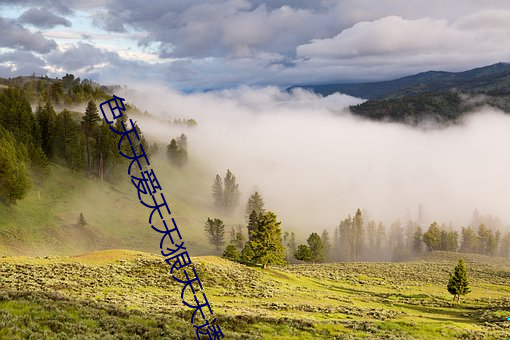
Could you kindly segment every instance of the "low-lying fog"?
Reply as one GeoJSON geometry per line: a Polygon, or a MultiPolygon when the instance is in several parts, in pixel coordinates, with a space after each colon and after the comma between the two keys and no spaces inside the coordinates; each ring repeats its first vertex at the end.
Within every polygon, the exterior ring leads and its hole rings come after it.
{"type": "Polygon", "coordinates": [[[121,93],[126,100],[163,118],[194,118],[199,123],[197,128],[185,130],[175,130],[167,126],[144,120],[139,122],[142,130],[158,137],[167,144],[171,138],[183,132],[188,135],[190,157],[194,160],[206,160],[210,170],[211,186],[215,173],[223,175],[228,167],[236,175],[244,202],[255,187],[262,193],[267,208],[276,212],[286,226],[317,230],[338,225],[339,221],[359,208],[366,209],[370,217],[388,223],[398,218],[404,222],[411,218],[417,220],[419,204],[423,206],[423,223],[452,221],[456,227],[468,224],[476,207],[481,213],[500,216],[506,224],[510,219],[510,117],[490,108],[467,116],[463,124],[446,128],[417,128],[399,124],[372,122],[353,117],[345,108],[349,105],[363,102],[358,98],[337,94],[325,98],[303,91],[287,93],[271,87],[260,89],[243,88],[218,92],[185,94],[165,89],[144,87],[135,92],[121,93]]]}

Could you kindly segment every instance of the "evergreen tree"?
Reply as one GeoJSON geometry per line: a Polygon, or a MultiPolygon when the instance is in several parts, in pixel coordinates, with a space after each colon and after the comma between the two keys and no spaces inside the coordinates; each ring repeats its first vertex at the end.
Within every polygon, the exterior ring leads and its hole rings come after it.
{"type": "Polygon", "coordinates": [[[219,251],[221,247],[224,243],[225,229],[224,222],[216,218],[212,219],[208,218],[204,228],[210,244],[215,246],[216,250],[219,251]]]}
{"type": "Polygon", "coordinates": [[[500,255],[504,257],[510,257],[510,232],[507,232],[503,237],[501,243],[500,251],[500,255]]]}
{"type": "Polygon", "coordinates": [[[13,87],[0,91],[0,125],[8,131],[12,133],[17,143],[22,143],[26,145],[35,140],[32,134],[34,121],[31,106],[26,95],[22,89],[13,87]]]}
{"type": "Polygon", "coordinates": [[[85,219],[82,213],[80,211],[80,213],[78,221],[78,225],[82,227],[83,227],[88,224],[85,219]]]}
{"type": "Polygon", "coordinates": [[[460,259],[457,266],[455,267],[453,275],[451,273],[450,275],[447,287],[448,292],[454,296],[453,299],[457,299],[457,302],[460,302],[460,296],[465,295],[470,292],[469,285],[469,281],[468,276],[467,267],[463,259],[460,259]]]}
{"type": "Polygon", "coordinates": [[[297,260],[309,262],[310,260],[311,262],[312,254],[310,249],[311,248],[306,245],[301,244],[301,245],[298,246],[296,251],[294,252],[294,256],[297,260]]]}
{"type": "Polygon", "coordinates": [[[498,246],[500,234],[497,235],[487,228],[485,224],[481,223],[478,229],[478,235],[479,253],[487,255],[491,255],[495,254],[498,246]]]}
{"type": "Polygon", "coordinates": [[[323,261],[325,256],[324,251],[324,246],[321,238],[317,233],[313,233],[308,237],[307,241],[309,249],[311,254],[310,259],[313,262],[321,262],[323,261]]]}
{"type": "Polygon", "coordinates": [[[212,187],[212,194],[214,201],[214,205],[218,210],[222,210],[224,207],[224,194],[223,183],[221,177],[217,174],[215,178],[215,180],[212,187]]]}
{"type": "Polygon", "coordinates": [[[492,230],[489,236],[488,243],[488,247],[487,245],[488,250],[487,254],[492,256],[496,254],[501,236],[501,234],[499,230],[495,231],[497,232],[492,233],[492,230]]]}
{"type": "Polygon", "coordinates": [[[387,248],[387,240],[386,229],[383,223],[379,222],[377,229],[377,234],[376,241],[377,243],[376,248],[376,252],[378,255],[380,259],[385,252],[386,252],[387,248]]]}
{"type": "Polygon", "coordinates": [[[263,269],[266,265],[277,264],[285,264],[284,253],[284,247],[282,243],[281,227],[280,226],[281,222],[277,222],[277,217],[273,212],[269,211],[264,213],[260,213],[258,219],[258,228],[253,231],[251,239],[247,244],[253,251],[253,257],[252,262],[262,265],[263,269]]]}
{"type": "Polygon", "coordinates": [[[90,149],[91,149],[90,142],[90,138],[93,134],[94,130],[97,126],[97,122],[101,120],[98,114],[98,110],[96,105],[93,101],[89,101],[84,115],[81,122],[86,138],[85,143],[87,159],[87,169],[90,174],[92,166],[92,161],[90,149]]]}
{"type": "Polygon", "coordinates": [[[458,235],[459,235],[457,231],[449,230],[451,231],[446,231],[446,233],[441,233],[445,240],[440,243],[444,244],[443,250],[448,251],[456,252],[458,249],[458,235]]]}
{"type": "Polygon", "coordinates": [[[376,247],[376,230],[377,226],[375,221],[373,220],[372,220],[368,222],[367,227],[367,232],[368,250],[367,254],[369,259],[375,259],[376,257],[375,251],[376,247]]]}
{"type": "Polygon", "coordinates": [[[351,250],[353,245],[352,244],[352,219],[350,215],[346,219],[342,220],[339,225],[340,247],[341,252],[340,255],[340,260],[345,261],[352,261],[353,259],[351,250]]]}
{"type": "Polygon", "coordinates": [[[333,243],[333,247],[332,251],[333,253],[333,257],[332,255],[333,260],[338,261],[341,259],[341,251],[340,238],[339,229],[337,226],[334,230],[333,243]]]}
{"type": "Polygon", "coordinates": [[[388,249],[395,253],[395,249],[401,249],[404,245],[404,229],[401,224],[400,220],[396,220],[391,224],[389,232],[388,243],[388,249]]]}
{"type": "Polygon", "coordinates": [[[50,102],[47,102],[43,108],[38,107],[36,113],[36,118],[38,122],[40,130],[41,138],[41,147],[46,156],[50,159],[53,157],[56,131],[56,114],[50,102]]]}
{"type": "Polygon", "coordinates": [[[26,149],[23,145],[18,145],[14,137],[10,132],[6,131],[0,127],[0,201],[2,201],[8,205],[15,204],[17,200],[22,199],[28,191],[31,185],[31,181],[30,174],[28,170],[26,162],[27,162],[26,149]]]}
{"type": "Polygon", "coordinates": [[[323,250],[324,256],[323,261],[329,262],[332,258],[332,248],[330,239],[328,231],[324,229],[320,238],[321,238],[323,246],[323,250]]]}
{"type": "Polygon", "coordinates": [[[64,164],[69,167],[75,169],[78,162],[73,161],[77,156],[83,154],[80,152],[76,152],[79,148],[78,125],[74,120],[69,110],[65,109],[56,117],[56,130],[55,139],[56,153],[59,158],[63,160],[64,164]]]}
{"type": "Polygon", "coordinates": [[[241,262],[247,264],[249,264],[253,262],[255,254],[250,244],[251,243],[246,243],[241,254],[241,262]]]}
{"type": "MultiPolygon", "coordinates": [[[[172,139],[167,147],[167,155],[171,163],[179,168],[186,164],[188,160],[188,149],[187,151],[188,146],[187,137],[185,134],[181,134],[181,136],[176,139],[172,139]]],[[[145,150],[145,145],[144,148],[145,150]]]]}
{"type": "Polygon", "coordinates": [[[184,151],[185,151],[186,156],[185,157],[187,160],[187,154],[188,144],[187,137],[183,132],[177,139],[177,144],[178,148],[184,151]]]}
{"type": "Polygon", "coordinates": [[[246,238],[244,233],[243,232],[242,228],[244,228],[240,225],[238,225],[237,228],[233,227],[231,228],[230,235],[230,244],[234,245],[239,251],[242,251],[246,242],[246,238]]]}
{"type": "Polygon", "coordinates": [[[437,222],[433,222],[423,236],[423,240],[428,249],[432,251],[437,250],[440,248],[441,238],[441,231],[437,222]]]}
{"type": "Polygon", "coordinates": [[[285,247],[285,257],[288,262],[290,262],[296,251],[297,244],[296,246],[296,244],[295,233],[293,232],[290,233],[286,231],[283,238],[284,243],[285,247]]]}
{"type": "Polygon", "coordinates": [[[250,215],[247,228],[248,232],[248,239],[249,241],[253,240],[259,227],[259,220],[260,212],[258,215],[254,210],[250,215]]]}
{"type": "Polygon", "coordinates": [[[423,234],[421,226],[418,226],[413,236],[413,240],[412,247],[414,254],[418,255],[421,254],[421,253],[423,249],[423,234]]]}
{"type": "Polygon", "coordinates": [[[224,179],[224,206],[227,213],[231,213],[239,204],[240,193],[238,188],[238,184],[236,182],[236,178],[234,174],[228,169],[224,179]]]}
{"type": "Polygon", "coordinates": [[[238,262],[239,261],[241,256],[237,247],[233,244],[228,244],[225,249],[223,255],[223,257],[229,260],[238,262]]]}
{"type": "Polygon", "coordinates": [[[363,226],[364,222],[363,221],[363,217],[360,209],[358,208],[353,219],[352,224],[352,240],[353,259],[357,261],[360,259],[361,250],[363,246],[363,237],[364,233],[363,226]]]}
{"type": "Polygon", "coordinates": [[[460,251],[462,252],[469,253],[476,253],[479,248],[479,241],[474,230],[469,226],[466,228],[461,228],[462,242],[460,251]]]}
{"type": "Polygon", "coordinates": [[[265,211],[264,206],[264,202],[261,195],[256,191],[252,194],[251,194],[246,204],[245,211],[245,215],[248,220],[251,214],[253,210],[254,211],[258,214],[265,211]]]}

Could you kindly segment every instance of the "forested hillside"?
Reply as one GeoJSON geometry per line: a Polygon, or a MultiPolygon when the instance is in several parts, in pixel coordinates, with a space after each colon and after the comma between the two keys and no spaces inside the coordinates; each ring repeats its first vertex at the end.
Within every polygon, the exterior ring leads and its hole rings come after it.
{"type": "Polygon", "coordinates": [[[465,113],[477,110],[484,107],[491,107],[510,113],[510,63],[498,63],[493,65],[456,73],[448,72],[430,71],[389,81],[368,83],[346,84],[312,85],[296,86],[311,90],[322,95],[327,95],[338,92],[362,98],[368,99],[366,102],[350,107],[351,113],[373,120],[400,122],[414,125],[426,120],[447,124],[457,122],[465,113]]]}
{"type": "MultiPolygon", "coordinates": [[[[128,162],[118,153],[119,135],[115,134],[104,121],[98,106],[104,100],[111,97],[112,88],[100,86],[90,81],[77,79],[68,74],[61,79],[22,77],[1,80],[0,103],[0,254],[75,254],[99,249],[116,248],[154,250],[157,237],[147,224],[146,211],[135,199],[133,186],[127,174],[128,162]]],[[[164,146],[154,142],[150,144],[135,122],[140,142],[149,159],[160,157],[151,166],[167,176],[161,176],[160,183],[170,190],[168,197],[176,217],[186,215],[180,221],[189,227],[182,234],[193,234],[194,226],[202,224],[208,211],[207,206],[198,199],[188,197],[190,189],[186,182],[207,187],[201,168],[189,166],[185,172],[171,165],[164,152],[159,152],[164,146]],[[180,181],[170,180],[178,176],[180,181]]],[[[168,124],[182,131],[197,125],[194,120],[175,119],[168,124]]],[[[128,116],[142,114],[134,106],[126,104],[127,112],[122,119],[129,127],[128,116]]],[[[202,240],[188,242],[191,248],[197,248],[195,254],[200,254],[208,250],[196,247],[202,240]]],[[[120,151],[129,154],[128,143],[122,143],[120,151]]],[[[119,119],[112,128],[122,131],[119,119]]]]}

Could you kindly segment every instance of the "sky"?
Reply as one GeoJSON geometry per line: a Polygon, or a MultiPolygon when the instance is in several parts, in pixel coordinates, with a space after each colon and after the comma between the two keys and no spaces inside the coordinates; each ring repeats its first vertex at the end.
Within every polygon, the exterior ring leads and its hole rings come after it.
{"type": "Polygon", "coordinates": [[[149,81],[183,91],[210,90],[250,86],[277,86],[281,88],[291,85],[385,80],[429,70],[459,71],[510,60],[510,2],[503,0],[418,1],[414,0],[317,0],[311,1],[210,0],[155,0],[150,2],[137,0],[41,0],[0,0],[0,77],[11,77],[34,74],[60,78],[67,72],[105,84],[126,84],[149,81]]]}

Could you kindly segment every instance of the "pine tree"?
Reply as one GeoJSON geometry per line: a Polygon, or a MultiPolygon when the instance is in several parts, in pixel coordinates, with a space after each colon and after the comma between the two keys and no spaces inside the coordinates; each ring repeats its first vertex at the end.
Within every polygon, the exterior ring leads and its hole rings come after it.
{"type": "Polygon", "coordinates": [[[387,240],[386,229],[383,223],[380,221],[377,228],[377,234],[376,241],[377,243],[376,248],[376,252],[380,259],[381,258],[386,257],[387,245],[387,240]]]}
{"type": "Polygon", "coordinates": [[[250,215],[248,224],[247,228],[248,232],[248,239],[249,241],[253,240],[259,227],[259,220],[260,212],[258,215],[254,210],[250,215]]]}
{"type": "Polygon", "coordinates": [[[212,219],[208,218],[204,228],[210,244],[214,245],[217,251],[219,251],[221,247],[224,243],[225,227],[222,220],[216,218],[212,219]]]}
{"type": "Polygon", "coordinates": [[[321,262],[323,261],[325,256],[324,251],[324,246],[321,238],[317,233],[313,233],[308,237],[307,241],[309,249],[311,254],[310,259],[313,262],[321,262]]]}
{"type": "Polygon", "coordinates": [[[376,230],[377,226],[375,221],[373,220],[372,220],[368,222],[367,227],[367,233],[368,249],[367,253],[369,259],[373,259],[376,258],[375,250],[376,246],[376,230]]]}
{"type": "Polygon", "coordinates": [[[28,191],[31,185],[31,180],[29,171],[27,165],[26,148],[22,145],[17,144],[13,135],[9,132],[0,127],[0,201],[4,202],[8,205],[15,204],[17,200],[22,199],[28,191]]]}
{"type": "Polygon", "coordinates": [[[363,246],[363,236],[364,232],[363,227],[363,217],[360,209],[358,208],[353,219],[352,224],[352,240],[353,248],[352,246],[354,260],[359,261],[360,257],[361,250],[363,246]]]}
{"type": "Polygon", "coordinates": [[[282,243],[281,227],[280,226],[281,222],[277,222],[277,217],[273,212],[269,211],[264,213],[260,213],[258,217],[258,228],[252,232],[251,240],[247,244],[253,251],[253,256],[252,263],[261,264],[264,269],[266,265],[275,264],[285,264],[284,253],[284,247],[282,243]]]}
{"type": "Polygon", "coordinates": [[[460,251],[462,252],[469,253],[476,253],[479,248],[479,241],[477,237],[475,232],[472,227],[468,226],[467,228],[461,228],[462,242],[460,251]]]}
{"type": "Polygon", "coordinates": [[[336,227],[334,230],[333,243],[333,260],[335,261],[339,261],[341,258],[341,249],[340,240],[339,227],[336,227]]]}
{"type": "Polygon", "coordinates": [[[311,262],[312,254],[309,246],[301,244],[301,245],[298,246],[296,251],[294,252],[294,256],[297,260],[309,262],[310,260],[311,262]]]}
{"type": "Polygon", "coordinates": [[[447,287],[448,292],[454,296],[453,299],[457,299],[457,302],[460,302],[460,296],[465,295],[470,292],[469,285],[469,281],[468,276],[467,267],[463,259],[460,259],[457,266],[455,267],[453,275],[451,273],[450,275],[447,287]]]}
{"type": "Polygon", "coordinates": [[[246,243],[245,246],[242,251],[241,256],[241,262],[245,264],[251,264],[253,261],[255,255],[250,243],[246,243]]]}
{"type": "Polygon", "coordinates": [[[229,260],[238,262],[239,261],[241,256],[238,249],[237,248],[234,244],[230,244],[226,246],[226,247],[223,254],[223,257],[229,260]]]}
{"type": "Polygon", "coordinates": [[[340,247],[341,252],[340,255],[340,260],[345,261],[353,261],[352,252],[352,219],[350,214],[346,219],[342,220],[339,225],[340,247]]]}
{"type": "Polygon", "coordinates": [[[90,148],[90,138],[94,130],[97,126],[97,122],[101,119],[98,114],[98,110],[96,105],[93,101],[89,101],[84,115],[81,122],[86,138],[86,142],[87,168],[88,172],[90,173],[92,166],[92,162],[90,148]]]}
{"type": "Polygon", "coordinates": [[[80,213],[78,221],[78,225],[82,227],[83,227],[88,224],[85,219],[82,213],[80,211],[80,213]]]}
{"type": "Polygon", "coordinates": [[[231,213],[239,204],[240,193],[238,188],[238,184],[236,182],[236,178],[234,174],[228,169],[224,179],[224,206],[227,213],[231,213]]]}
{"type": "Polygon", "coordinates": [[[330,239],[328,231],[324,229],[321,235],[321,240],[322,240],[324,256],[323,261],[330,261],[332,257],[331,255],[332,248],[330,239]]]}
{"type": "Polygon", "coordinates": [[[49,159],[53,157],[55,141],[56,127],[56,114],[50,102],[47,102],[43,108],[38,107],[36,113],[36,118],[38,122],[40,128],[41,138],[41,147],[44,152],[49,159]]]}
{"type": "Polygon", "coordinates": [[[413,252],[418,255],[421,254],[423,247],[423,234],[422,230],[420,226],[418,226],[413,236],[413,242],[412,244],[413,252]]]}
{"type": "Polygon", "coordinates": [[[246,242],[246,237],[244,233],[243,232],[243,226],[241,225],[236,226],[238,227],[231,227],[230,236],[230,244],[234,245],[239,251],[242,251],[246,242]]]}
{"type": "Polygon", "coordinates": [[[296,246],[296,244],[295,233],[293,232],[290,233],[286,231],[283,238],[284,243],[285,247],[285,257],[288,262],[290,262],[296,251],[297,244],[296,246]]]}
{"type": "Polygon", "coordinates": [[[79,138],[78,137],[78,124],[74,120],[69,110],[65,109],[56,117],[56,128],[55,143],[57,156],[61,158],[66,166],[75,169],[73,162],[78,145],[79,138]]]}
{"type": "Polygon", "coordinates": [[[221,211],[224,207],[224,194],[223,183],[221,177],[217,174],[215,178],[215,180],[212,187],[212,194],[214,201],[214,205],[217,209],[221,211]]]}
{"type": "Polygon", "coordinates": [[[423,241],[428,248],[428,249],[432,251],[440,249],[441,239],[441,231],[437,222],[433,222],[430,226],[428,230],[424,233],[423,237],[423,241]]]}
{"type": "Polygon", "coordinates": [[[504,257],[510,257],[510,232],[507,232],[503,237],[502,239],[500,251],[500,255],[504,257]]]}
{"type": "Polygon", "coordinates": [[[245,211],[245,216],[248,220],[250,216],[253,211],[255,211],[257,215],[258,214],[265,211],[264,206],[264,202],[261,195],[256,191],[252,194],[251,194],[246,204],[245,211]]]}

